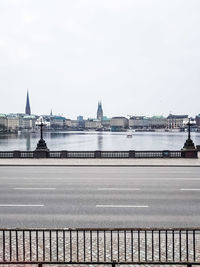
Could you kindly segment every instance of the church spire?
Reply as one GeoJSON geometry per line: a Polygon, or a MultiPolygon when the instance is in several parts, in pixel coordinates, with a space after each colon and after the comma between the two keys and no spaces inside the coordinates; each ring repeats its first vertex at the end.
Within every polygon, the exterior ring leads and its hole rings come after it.
{"type": "Polygon", "coordinates": [[[27,115],[31,115],[31,112],[29,98],[29,93],[27,89],[27,96],[26,103],[25,114],[27,115]]]}

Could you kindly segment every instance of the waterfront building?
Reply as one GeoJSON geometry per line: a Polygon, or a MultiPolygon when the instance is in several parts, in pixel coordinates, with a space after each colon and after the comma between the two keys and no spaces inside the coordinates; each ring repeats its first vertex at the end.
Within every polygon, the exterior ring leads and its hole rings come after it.
{"type": "Polygon", "coordinates": [[[200,126],[200,114],[198,114],[195,119],[196,121],[196,125],[199,126],[200,126]]]}
{"type": "Polygon", "coordinates": [[[85,128],[85,122],[83,116],[79,116],[77,117],[78,129],[80,129],[81,130],[85,128]]]}
{"type": "Polygon", "coordinates": [[[101,102],[98,102],[97,116],[97,120],[100,120],[100,122],[103,118],[103,111],[101,102]]]}
{"type": "Polygon", "coordinates": [[[76,120],[71,120],[71,126],[73,129],[77,129],[78,127],[78,121],[76,120]]]}
{"type": "Polygon", "coordinates": [[[134,129],[145,129],[149,128],[149,119],[147,117],[143,116],[131,116],[129,120],[129,128],[134,129]]]}
{"type": "Polygon", "coordinates": [[[29,92],[27,91],[26,105],[25,110],[25,114],[27,115],[31,115],[31,111],[29,97],[29,92]]]}
{"type": "Polygon", "coordinates": [[[103,116],[103,118],[101,122],[104,129],[109,130],[110,128],[110,123],[111,119],[106,117],[107,116],[103,116]]]}
{"type": "Polygon", "coordinates": [[[165,129],[167,126],[167,119],[162,116],[152,116],[154,117],[150,117],[149,120],[149,127],[152,129],[165,129]]]}
{"type": "Polygon", "coordinates": [[[188,115],[175,115],[169,114],[169,116],[167,118],[167,128],[170,129],[177,129],[184,128],[188,122],[188,115]]]}
{"type": "Polygon", "coordinates": [[[62,116],[51,116],[50,121],[50,127],[54,129],[62,129],[66,127],[66,118],[62,116]]]}
{"type": "Polygon", "coordinates": [[[22,126],[20,128],[22,127],[22,129],[30,130],[34,130],[36,127],[36,123],[35,125],[37,118],[35,115],[25,115],[22,119],[22,126]]]}
{"type": "Polygon", "coordinates": [[[110,123],[111,131],[122,131],[128,128],[129,124],[129,122],[127,118],[123,117],[112,117],[110,123]]]}
{"type": "Polygon", "coordinates": [[[0,114],[0,132],[2,132],[7,131],[8,123],[7,116],[4,114],[0,114]]]}
{"type": "Polygon", "coordinates": [[[87,119],[89,120],[85,120],[85,129],[92,129],[94,130],[102,128],[102,125],[100,120],[96,119],[87,119]]]}
{"type": "Polygon", "coordinates": [[[20,119],[18,115],[14,114],[8,114],[7,117],[7,127],[8,131],[13,132],[15,132],[19,130],[20,126],[20,119]]]}

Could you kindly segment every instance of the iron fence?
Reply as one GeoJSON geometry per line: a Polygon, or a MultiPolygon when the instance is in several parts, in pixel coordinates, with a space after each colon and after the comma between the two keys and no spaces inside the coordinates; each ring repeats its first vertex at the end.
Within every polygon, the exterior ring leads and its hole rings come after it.
{"type": "Polygon", "coordinates": [[[68,151],[64,150],[60,151],[18,151],[14,150],[16,151],[0,151],[0,158],[41,158],[39,157],[46,158],[186,158],[188,157],[197,158],[198,154],[197,151],[171,151],[167,150],[163,151],[137,151],[133,150],[125,151],[68,151]]]}
{"type": "Polygon", "coordinates": [[[149,264],[162,265],[166,264],[195,265],[200,264],[200,229],[136,229],[133,228],[129,229],[0,229],[0,264],[41,264],[74,264],[101,264],[105,265],[110,264],[114,265],[119,264],[149,264]]]}

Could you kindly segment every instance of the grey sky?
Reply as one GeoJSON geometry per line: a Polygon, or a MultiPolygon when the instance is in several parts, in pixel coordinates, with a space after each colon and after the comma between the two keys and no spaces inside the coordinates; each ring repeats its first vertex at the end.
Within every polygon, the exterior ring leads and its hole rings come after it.
{"type": "Polygon", "coordinates": [[[32,113],[41,114],[49,114],[52,107],[54,114],[62,114],[69,118],[74,118],[78,115],[82,115],[86,118],[96,116],[97,102],[101,99],[103,106],[104,114],[108,116],[135,114],[153,115],[158,114],[166,115],[170,112],[176,114],[183,113],[194,115],[200,112],[200,0],[194,0],[0,0],[0,113],[17,112],[24,112],[27,88],[29,88],[32,113]]]}

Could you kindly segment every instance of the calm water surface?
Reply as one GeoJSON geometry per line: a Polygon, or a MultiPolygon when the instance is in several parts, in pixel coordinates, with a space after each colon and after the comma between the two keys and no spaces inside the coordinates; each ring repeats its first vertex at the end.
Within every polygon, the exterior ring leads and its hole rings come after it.
{"type": "MultiPolygon", "coordinates": [[[[163,150],[167,149],[172,150],[178,150],[182,148],[185,141],[187,137],[187,133],[181,132],[147,132],[143,133],[139,132],[134,132],[132,138],[127,138],[127,133],[123,132],[113,133],[115,132],[49,132],[44,133],[44,137],[47,143],[49,149],[54,150],[163,150]]],[[[22,133],[24,134],[0,135],[0,151],[11,150],[35,150],[39,137],[39,133],[22,133]]],[[[196,145],[200,145],[200,133],[192,133],[192,138],[196,145]]]]}

